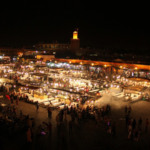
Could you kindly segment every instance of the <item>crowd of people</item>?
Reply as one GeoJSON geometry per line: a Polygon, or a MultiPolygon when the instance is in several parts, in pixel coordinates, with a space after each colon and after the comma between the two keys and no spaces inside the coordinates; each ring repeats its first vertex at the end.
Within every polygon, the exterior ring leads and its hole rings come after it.
{"type": "Polygon", "coordinates": [[[0,136],[8,138],[14,138],[19,135],[19,136],[22,135],[26,136],[26,143],[30,143],[32,142],[31,138],[29,134],[33,133],[31,131],[31,130],[34,126],[34,118],[30,118],[29,115],[23,115],[23,113],[20,109],[19,113],[16,109],[15,105],[6,105],[4,106],[0,106],[0,131],[1,135],[0,136]]]}
{"type": "MultiPolygon", "coordinates": [[[[112,115],[112,110],[111,106],[108,104],[106,105],[105,105],[100,108],[88,106],[87,107],[83,107],[83,105],[74,105],[70,107],[65,106],[64,109],[60,110],[56,116],[56,122],[57,124],[56,129],[58,138],[61,142],[60,145],[66,147],[67,143],[65,135],[71,136],[76,133],[74,132],[75,130],[79,132],[84,126],[84,124],[90,120],[91,120],[96,123],[94,125],[99,127],[103,126],[105,131],[106,131],[106,134],[110,135],[115,138],[118,133],[116,128],[118,123],[117,121],[112,119],[113,113],[112,115]]],[[[21,109],[20,112],[18,108],[19,106],[19,102],[23,100],[26,101],[27,97],[22,97],[21,95],[17,94],[14,92],[10,92],[9,95],[10,99],[9,104],[11,104],[4,107],[2,105],[0,108],[0,115],[1,113],[0,122],[0,130],[1,134],[0,136],[10,135],[10,137],[16,136],[16,134],[24,134],[26,137],[26,143],[31,146],[34,140],[33,132],[37,132],[34,134],[37,136],[43,136],[48,135],[52,140],[52,132],[54,132],[52,117],[53,119],[53,111],[49,106],[47,109],[47,113],[48,121],[44,121],[38,126],[38,130],[35,130],[35,120],[34,118],[30,118],[29,115],[23,115],[23,113],[21,109]]],[[[138,121],[136,119],[132,117],[132,110],[131,106],[127,107],[126,105],[125,110],[125,123],[127,134],[127,139],[135,141],[139,141],[143,133],[148,133],[149,121],[147,117],[145,121],[144,122],[140,116],[138,121]]],[[[39,110],[39,105],[37,102],[35,112],[36,114],[39,110]]],[[[5,91],[4,87],[1,87],[1,93],[4,89],[5,91]]],[[[5,93],[6,95],[9,93],[5,93]]],[[[4,99],[6,99],[5,96],[4,99]]]]}
{"type": "Polygon", "coordinates": [[[136,119],[132,117],[131,112],[132,111],[131,106],[127,107],[126,105],[125,108],[125,114],[126,126],[128,133],[128,139],[130,139],[135,141],[139,141],[141,137],[143,131],[144,134],[144,132],[147,133],[148,131],[149,122],[148,118],[146,118],[145,123],[144,125],[142,117],[138,117],[140,118],[137,120],[136,119]]]}

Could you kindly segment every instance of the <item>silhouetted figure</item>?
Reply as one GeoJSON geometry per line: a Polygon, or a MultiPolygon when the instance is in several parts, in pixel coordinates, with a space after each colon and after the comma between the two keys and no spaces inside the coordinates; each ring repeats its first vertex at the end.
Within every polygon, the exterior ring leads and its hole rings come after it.
{"type": "Polygon", "coordinates": [[[36,109],[38,112],[39,108],[39,103],[37,101],[36,105],[36,109]]]}
{"type": "Polygon", "coordinates": [[[52,119],[51,118],[52,116],[52,112],[50,107],[48,107],[48,118],[52,119]]]}
{"type": "Polygon", "coordinates": [[[127,114],[128,109],[126,105],[125,108],[125,114],[127,114]]]}
{"type": "Polygon", "coordinates": [[[73,123],[70,119],[69,124],[69,135],[73,134],[72,133],[72,125],[73,123]]]}
{"type": "Polygon", "coordinates": [[[134,130],[136,127],[136,120],[134,118],[132,124],[132,129],[134,130]]]}
{"type": "Polygon", "coordinates": [[[142,118],[140,117],[138,121],[138,129],[142,129],[142,118]]]}
{"type": "Polygon", "coordinates": [[[114,136],[115,138],[116,134],[116,124],[115,121],[112,125],[112,136],[114,136]]]}
{"type": "Polygon", "coordinates": [[[145,132],[147,133],[148,132],[148,128],[149,122],[148,118],[146,118],[145,127],[145,132]]]}

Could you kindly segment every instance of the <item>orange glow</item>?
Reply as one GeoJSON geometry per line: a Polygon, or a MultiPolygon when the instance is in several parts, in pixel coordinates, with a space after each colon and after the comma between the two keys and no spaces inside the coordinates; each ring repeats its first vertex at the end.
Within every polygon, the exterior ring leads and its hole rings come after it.
{"type": "Polygon", "coordinates": [[[78,33],[79,32],[75,31],[73,33],[73,39],[78,39],[78,33]]]}
{"type": "Polygon", "coordinates": [[[42,57],[39,55],[37,55],[37,59],[41,59],[42,57]]]}
{"type": "Polygon", "coordinates": [[[97,96],[100,96],[100,93],[97,93],[97,96]]]}
{"type": "Polygon", "coordinates": [[[132,64],[122,63],[110,62],[96,61],[86,60],[72,59],[62,59],[56,58],[54,59],[62,62],[68,62],[68,64],[71,60],[72,63],[78,63],[82,62],[83,64],[87,64],[91,65],[93,63],[97,65],[100,65],[106,67],[113,66],[118,67],[122,66],[124,70],[126,68],[132,69],[136,67],[139,69],[137,70],[141,69],[150,70],[150,65],[136,64],[132,64]]]}
{"type": "Polygon", "coordinates": [[[22,56],[23,54],[23,52],[18,52],[18,56],[22,56]]]}

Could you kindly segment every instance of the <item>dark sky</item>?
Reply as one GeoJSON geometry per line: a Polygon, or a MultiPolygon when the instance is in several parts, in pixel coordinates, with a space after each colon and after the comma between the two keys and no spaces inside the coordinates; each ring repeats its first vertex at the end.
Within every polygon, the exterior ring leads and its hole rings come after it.
{"type": "Polygon", "coordinates": [[[150,48],[149,40],[150,42],[149,29],[149,15],[150,15],[148,7],[149,5],[139,3],[138,6],[124,3],[117,5],[119,4],[102,4],[101,1],[86,1],[84,2],[80,0],[65,0],[45,1],[47,0],[39,1],[34,1],[24,0],[19,3],[12,2],[6,1],[1,5],[0,14],[1,21],[0,24],[0,46],[13,46],[32,45],[38,42],[50,42],[54,41],[63,42],[70,42],[70,38],[72,37],[72,33],[74,29],[79,28],[79,37],[81,42],[81,46],[86,46],[99,48],[103,47],[114,48],[134,48],[139,50],[148,49],[150,48]]]}

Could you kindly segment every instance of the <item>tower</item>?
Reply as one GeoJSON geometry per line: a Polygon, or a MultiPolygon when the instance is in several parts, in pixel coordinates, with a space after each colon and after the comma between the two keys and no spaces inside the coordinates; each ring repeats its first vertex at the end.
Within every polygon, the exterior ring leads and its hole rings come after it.
{"type": "Polygon", "coordinates": [[[78,37],[78,30],[77,30],[73,32],[73,38],[71,38],[71,42],[70,49],[73,51],[79,50],[80,48],[80,41],[78,37]]]}

